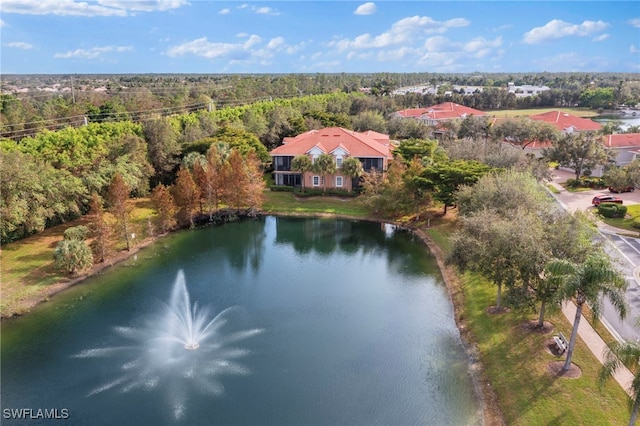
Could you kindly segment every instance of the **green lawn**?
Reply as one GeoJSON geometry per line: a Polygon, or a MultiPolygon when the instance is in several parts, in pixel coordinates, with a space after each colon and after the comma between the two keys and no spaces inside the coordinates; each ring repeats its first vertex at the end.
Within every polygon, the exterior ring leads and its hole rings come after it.
{"type": "Polygon", "coordinates": [[[605,218],[600,216],[599,219],[608,224],[615,227],[622,229],[627,230],[634,233],[639,233],[640,229],[632,227],[635,218],[640,218],[640,204],[635,204],[633,205],[627,205],[627,213],[625,218],[605,218]]]}
{"type": "MultiPolygon", "coordinates": [[[[485,372],[498,398],[507,425],[602,425],[627,424],[629,417],[626,402],[628,398],[617,382],[611,380],[600,390],[597,385],[597,375],[601,365],[579,338],[572,361],[582,369],[582,376],[576,379],[557,378],[548,373],[547,364],[563,359],[552,354],[545,347],[554,334],[542,334],[530,331],[522,326],[529,320],[537,317],[535,312],[511,312],[500,315],[491,315],[486,312],[487,308],[495,303],[496,287],[476,274],[460,275],[464,304],[462,315],[478,346],[485,372]]],[[[546,316],[546,320],[554,324],[556,333],[560,331],[567,336],[571,334],[571,325],[560,311],[546,316]]],[[[444,249],[448,247],[447,237],[449,230],[432,229],[427,232],[444,249]]]]}
{"type": "Polygon", "coordinates": [[[265,201],[262,209],[264,213],[301,214],[330,214],[342,216],[364,218],[368,217],[368,213],[365,207],[361,203],[358,198],[343,198],[326,196],[312,197],[296,197],[292,192],[279,192],[265,191],[265,201]]]}
{"type": "Polygon", "coordinates": [[[528,109],[506,110],[489,111],[487,114],[494,117],[503,118],[528,117],[529,116],[552,111],[562,111],[578,117],[592,117],[598,115],[598,112],[590,109],[576,108],[540,108],[536,109],[528,109]]]}
{"type": "MultiPolygon", "coordinates": [[[[475,274],[461,275],[464,306],[461,315],[474,336],[486,374],[497,395],[507,425],[569,424],[574,425],[627,424],[626,395],[615,381],[609,381],[601,392],[597,386],[596,378],[600,365],[580,339],[577,344],[573,360],[583,371],[579,379],[560,379],[550,376],[546,369],[547,364],[558,359],[545,349],[546,343],[552,336],[529,332],[521,326],[526,320],[535,318],[535,313],[512,312],[501,315],[488,315],[485,309],[495,301],[495,287],[475,274]]],[[[79,224],[74,222],[58,227],[52,228],[40,234],[5,246],[2,251],[2,313],[19,312],[21,300],[37,295],[43,288],[64,277],[53,269],[51,256],[56,243],[61,239],[65,228],[79,224]]],[[[318,197],[298,198],[291,193],[267,191],[263,212],[268,213],[301,214],[318,214],[329,213],[342,216],[366,218],[368,214],[357,198],[318,197]]],[[[455,228],[455,223],[449,220],[426,231],[445,252],[449,246],[449,235],[455,228]]],[[[142,227],[151,213],[148,202],[139,199],[133,220],[142,227]]],[[[570,324],[560,312],[546,317],[560,331],[569,336],[570,324]]],[[[629,214],[640,215],[640,206],[630,206],[629,214]]]]}

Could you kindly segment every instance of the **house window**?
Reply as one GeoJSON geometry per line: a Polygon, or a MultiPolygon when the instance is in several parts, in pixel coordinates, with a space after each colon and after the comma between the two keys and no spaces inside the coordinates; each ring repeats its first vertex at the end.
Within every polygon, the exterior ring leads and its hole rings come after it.
{"type": "Polygon", "coordinates": [[[313,176],[312,178],[312,182],[313,186],[319,186],[320,178],[319,176],[313,176]]]}
{"type": "Polygon", "coordinates": [[[342,187],[343,185],[343,177],[341,176],[337,176],[336,179],[336,187],[342,187]]]}
{"type": "Polygon", "coordinates": [[[343,158],[341,157],[336,157],[336,166],[337,168],[341,168],[343,163],[343,158]]]}

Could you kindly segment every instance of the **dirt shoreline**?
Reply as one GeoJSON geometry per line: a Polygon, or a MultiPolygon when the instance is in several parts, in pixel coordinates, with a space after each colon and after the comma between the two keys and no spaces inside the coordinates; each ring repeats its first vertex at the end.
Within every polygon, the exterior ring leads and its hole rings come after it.
{"type": "MultiPolygon", "coordinates": [[[[361,220],[379,223],[389,223],[411,231],[426,245],[435,258],[448,290],[449,297],[454,308],[455,321],[468,357],[470,366],[469,371],[474,383],[476,398],[480,405],[479,409],[482,414],[482,424],[486,426],[503,426],[505,423],[494,392],[489,381],[484,372],[473,337],[467,327],[462,313],[463,307],[463,298],[460,282],[456,273],[453,269],[445,264],[444,255],[441,249],[426,233],[423,229],[415,228],[391,221],[373,218],[367,218],[327,213],[279,213],[267,212],[260,215],[265,216],[294,217],[315,217],[354,220],[361,220]]],[[[1,317],[0,320],[6,320],[28,314],[30,309],[41,303],[49,301],[51,297],[135,255],[142,249],[149,246],[168,234],[161,234],[144,240],[129,251],[122,251],[99,264],[95,265],[88,271],[72,279],[61,280],[47,287],[42,293],[27,299],[21,307],[24,314],[15,314],[10,317],[1,317]]]]}

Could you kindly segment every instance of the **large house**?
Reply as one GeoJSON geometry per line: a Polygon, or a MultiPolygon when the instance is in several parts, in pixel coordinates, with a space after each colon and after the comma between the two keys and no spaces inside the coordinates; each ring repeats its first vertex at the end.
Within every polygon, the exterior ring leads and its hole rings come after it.
{"type": "Polygon", "coordinates": [[[386,170],[392,157],[389,136],[373,131],[357,132],[339,127],[330,127],[317,130],[312,130],[293,137],[283,138],[283,144],[270,152],[273,159],[275,185],[295,186],[316,187],[345,189],[350,191],[358,186],[358,180],[343,174],[341,170],[343,161],[349,157],[355,157],[361,162],[365,171],[377,170],[382,171],[386,170]],[[303,174],[291,170],[291,163],[294,157],[301,155],[307,155],[313,162],[320,154],[329,154],[334,157],[337,170],[335,174],[323,176],[309,170],[303,174]]]}
{"type": "Polygon", "coordinates": [[[551,124],[559,131],[565,134],[576,132],[589,131],[598,131],[602,129],[602,125],[590,119],[578,117],[561,111],[550,111],[530,116],[530,119],[537,121],[542,121],[551,124]]]}
{"type": "Polygon", "coordinates": [[[543,92],[551,89],[546,86],[540,86],[528,85],[516,86],[514,82],[509,82],[507,87],[508,93],[513,93],[518,98],[523,97],[534,96],[538,95],[543,92]]]}
{"type": "Polygon", "coordinates": [[[640,133],[625,133],[621,134],[615,134],[604,136],[604,144],[607,149],[614,150],[616,153],[616,164],[619,166],[623,166],[632,162],[637,158],[640,158],[640,133]]]}
{"type": "Polygon", "coordinates": [[[482,116],[486,115],[485,112],[472,108],[457,104],[453,102],[447,102],[425,108],[416,108],[397,111],[393,113],[393,117],[406,118],[411,118],[420,120],[429,125],[436,125],[443,121],[455,119],[463,119],[470,115],[477,116],[482,116]]]}

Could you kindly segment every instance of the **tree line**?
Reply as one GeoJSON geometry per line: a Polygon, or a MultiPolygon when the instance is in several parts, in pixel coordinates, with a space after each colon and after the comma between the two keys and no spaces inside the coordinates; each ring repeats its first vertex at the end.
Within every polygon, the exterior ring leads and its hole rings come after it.
{"type": "Polygon", "coordinates": [[[91,122],[129,120],[140,122],[154,114],[175,114],[253,104],[262,101],[335,93],[356,94],[360,88],[368,88],[373,98],[392,98],[391,102],[382,102],[379,109],[390,103],[390,110],[427,106],[449,101],[483,110],[578,106],[595,109],[610,108],[620,104],[634,105],[640,103],[640,81],[637,74],[611,73],[545,73],[479,74],[393,73],[343,74],[236,75],[136,75],[94,76],[90,75],[68,76],[5,76],[2,82],[3,93],[0,97],[0,135],[7,137],[18,138],[34,134],[43,129],[55,130],[69,125],[79,126],[86,119],[91,122]],[[532,97],[517,97],[505,90],[509,81],[517,84],[546,85],[552,89],[532,97]],[[436,93],[412,93],[390,96],[395,88],[415,85],[430,85],[438,89],[436,93]],[[482,91],[468,95],[456,91],[454,86],[482,86],[482,91]],[[66,86],[68,90],[61,92],[47,92],[37,89],[46,84],[66,86]],[[24,88],[35,89],[26,93],[17,91],[24,88]]]}

